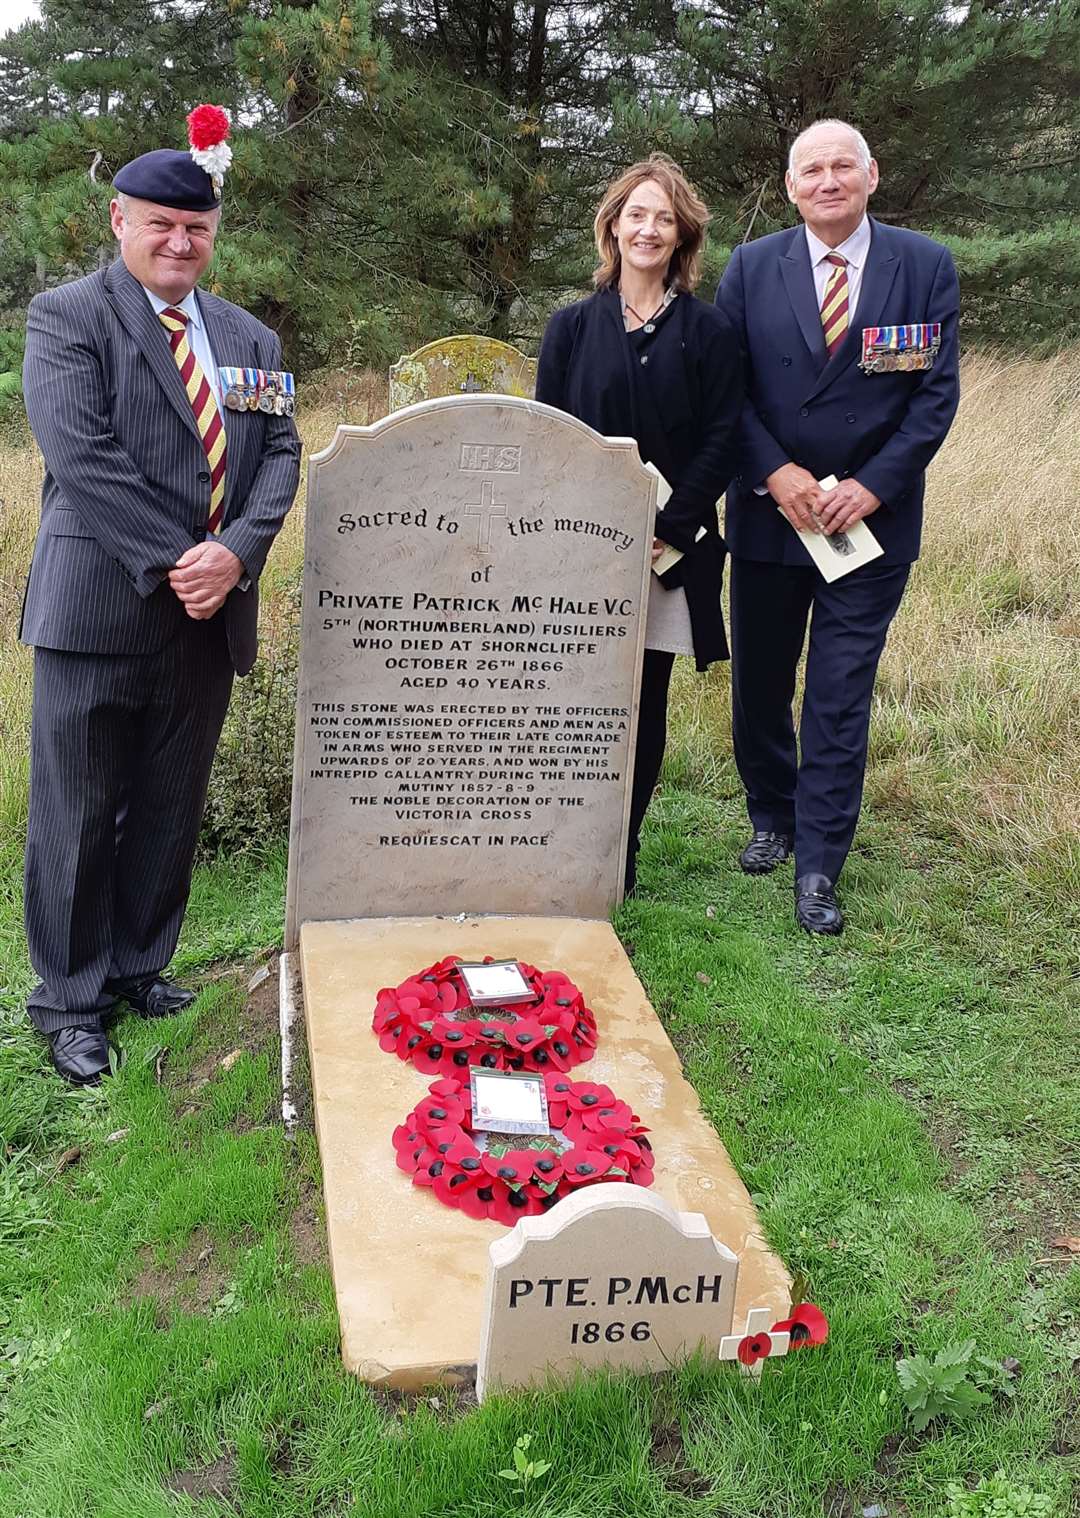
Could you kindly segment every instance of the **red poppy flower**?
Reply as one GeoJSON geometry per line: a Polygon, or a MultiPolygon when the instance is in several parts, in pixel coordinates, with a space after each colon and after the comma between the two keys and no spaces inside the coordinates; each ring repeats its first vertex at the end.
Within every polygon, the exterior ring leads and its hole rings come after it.
{"type": "Polygon", "coordinates": [[[480,1197],[482,1182],[474,1179],[471,1184],[458,1183],[451,1191],[448,1187],[445,1196],[433,1185],[433,1192],[440,1200],[462,1212],[468,1217],[478,1220],[487,1220],[489,1213],[489,1204],[480,1197]]]}
{"type": "Polygon", "coordinates": [[[538,1195],[544,1195],[562,1179],[564,1171],[561,1155],[554,1150],[532,1151],[533,1159],[533,1179],[538,1195]]]}
{"type": "Polygon", "coordinates": [[[427,1097],[417,1105],[414,1116],[423,1131],[446,1123],[461,1124],[465,1116],[466,1110],[464,1102],[457,1096],[449,1094],[442,1095],[436,1094],[427,1097]]]}
{"type": "Polygon", "coordinates": [[[393,1140],[398,1168],[411,1175],[416,1169],[418,1164],[429,1147],[426,1137],[410,1123],[399,1125],[394,1131],[393,1140]]]}
{"type": "Polygon", "coordinates": [[[505,1182],[508,1186],[516,1188],[522,1186],[532,1177],[536,1155],[535,1150],[510,1150],[499,1156],[484,1152],[481,1162],[484,1172],[505,1182]]]}
{"type": "Polygon", "coordinates": [[[582,1053],[573,1045],[572,1041],[561,1035],[561,1030],[556,1029],[552,1035],[547,1050],[550,1067],[563,1074],[573,1068],[576,1064],[583,1063],[582,1053]]]}
{"type": "Polygon", "coordinates": [[[615,1096],[607,1086],[590,1082],[574,1082],[567,1096],[567,1104],[571,1110],[582,1114],[603,1108],[613,1108],[616,1102],[615,1096]]]}
{"type": "Polygon", "coordinates": [[[547,1035],[542,1024],[531,1017],[522,1017],[516,1021],[506,1034],[506,1043],[514,1055],[528,1055],[547,1040],[547,1035]]]}
{"type": "Polygon", "coordinates": [[[816,1347],[826,1342],[829,1332],[828,1322],[823,1312],[813,1304],[803,1303],[793,1310],[790,1318],[777,1323],[772,1328],[771,1333],[787,1332],[790,1336],[789,1349],[793,1350],[808,1347],[816,1347]]]}
{"type": "Polygon", "coordinates": [[[636,1141],[623,1134],[611,1134],[599,1133],[595,1141],[603,1152],[612,1158],[613,1164],[628,1171],[641,1163],[642,1152],[636,1141]]]}
{"type": "Polygon", "coordinates": [[[567,1185],[574,1187],[595,1182],[603,1179],[611,1169],[613,1163],[611,1157],[598,1150],[590,1148],[572,1148],[563,1154],[562,1159],[564,1178],[567,1185]]]}
{"type": "Polygon", "coordinates": [[[508,1186],[494,1178],[490,1178],[490,1185],[493,1192],[493,1199],[488,1205],[487,1217],[511,1228],[521,1217],[538,1215],[543,1212],[544,1208],[540,1200],[531,1195],[527,1187],[516,1188],[508,1186]]]}
{"type": "Polygon", "coordinates": [[[772,1341],[769,1334],[764,1332],[744,1337],[737,1348],[737,1357],[742,1364],[748,1366],[755,1364],[758,1360],[768,1357],[772,1348],[772,1341]]]}
{"type": "Polygon", "coordinates": [[[431,1095],[439,1097],[460,1098],[465,1090],[467,1082],[463,1080],[451,1077],[446,1077],[435,1081],[429,1085],[428,1090],[431,1095]]]}
{"type": "Polygon", "coordinates": [[[624,1102],[614,1101],[599,1106],[583,1107],[580,1111],[581,1120],[586,1130],[599,1135],[607,1131],[620,1132],[629,1132],[635,1127],[636,1119],[629,1105],[624,1102]]]}

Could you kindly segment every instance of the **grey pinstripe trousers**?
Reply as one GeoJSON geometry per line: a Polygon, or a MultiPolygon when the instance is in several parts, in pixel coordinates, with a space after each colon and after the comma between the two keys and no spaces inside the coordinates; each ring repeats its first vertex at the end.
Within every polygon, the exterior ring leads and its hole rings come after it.
{"type": "Polygon", "coordinates": [[[190,621],[155,654],[107,655],[35,649],[29,816],[25,876],[25,920],[30,959],[41,981],[28,998],[28,1011],[39,1032],[48,1033],[68,1025],[94,1027],[113,1002],[106,983],[160,972],[173,956],[187,902],[194,856],[213,757],[228,703],[234,673],[225,642],[224,618],[220,614],[206,622],[190,621]]]}

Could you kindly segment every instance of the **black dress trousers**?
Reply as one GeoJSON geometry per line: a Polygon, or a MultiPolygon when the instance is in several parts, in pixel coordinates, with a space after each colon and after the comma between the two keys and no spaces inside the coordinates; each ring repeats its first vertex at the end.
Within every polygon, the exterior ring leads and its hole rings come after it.
{"type": "Polygon", "coordinates": [[[93,1027],[113,1000],[104,983],[158,973],[172,958],[185,909],[211,766],[230,695],[234,670],[226,649],[224,619],[220,614],[207,621],[186,621],[179,634],[152,655],[108,655],[35,649],[30,796],[25,878],[26,926],[30,959],[41,980],[29,997],[28,1010],[39,1031],[47,1033],[68,1025],[93,1027]]]}

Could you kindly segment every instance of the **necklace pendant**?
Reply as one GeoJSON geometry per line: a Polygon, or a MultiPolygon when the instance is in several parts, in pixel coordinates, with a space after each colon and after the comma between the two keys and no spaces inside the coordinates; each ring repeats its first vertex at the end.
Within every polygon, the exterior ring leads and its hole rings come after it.
{"type": "Polygon", "coordinates": [[[650,334],[656,330],[655,325],[651,320],[644,325],[643,329],[645,333],[650,334]]]}

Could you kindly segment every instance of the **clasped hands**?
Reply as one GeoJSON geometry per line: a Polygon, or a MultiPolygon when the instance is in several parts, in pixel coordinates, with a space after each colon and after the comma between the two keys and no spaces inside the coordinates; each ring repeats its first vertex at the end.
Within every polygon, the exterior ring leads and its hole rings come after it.
{"type": "Polygon", "coordinates": [[[823,490],[809,471],[793,463],[787,463],[766,477],[764,484],[784,515],[796,530],[820,533],[831,536],[844,531],[875,511],[881,504],[880,499],[853,478],[844,479],[830,491],[823,490]]]}
{"type": "Polygon", "coordinates": [[[188,616],[196,620],[208,619],[216,613],[244,573],[243,562],[224,545],[213,540],[206,540],[195,544],[184,552],[168,575],[170,585],[183,605],[188,616]]]}

